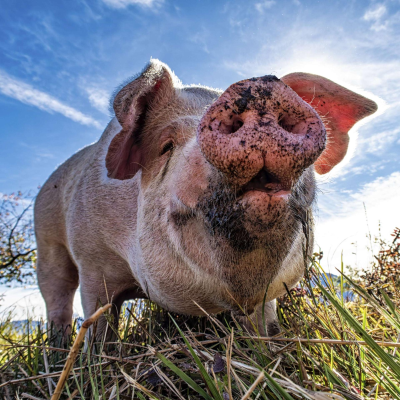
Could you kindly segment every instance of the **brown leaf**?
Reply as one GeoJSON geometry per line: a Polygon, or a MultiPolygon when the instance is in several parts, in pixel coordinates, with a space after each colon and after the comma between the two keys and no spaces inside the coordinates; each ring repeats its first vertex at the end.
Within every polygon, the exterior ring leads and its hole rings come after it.
{"type": "Polygon", "coordinates": [[[147,379],[146,379],[149,384],[155,387],[156,386],[162,382],[162,380],[155,371],[156,370],[152,369],[147,373],[147,379]]]}
{"type": "Polygon", "coordinates": [[[214,373],[218,373],[223,372],[225,367],[225,363],[223,359],[219,353],[217,352],[214,357],[213,369],[214,373]]]}

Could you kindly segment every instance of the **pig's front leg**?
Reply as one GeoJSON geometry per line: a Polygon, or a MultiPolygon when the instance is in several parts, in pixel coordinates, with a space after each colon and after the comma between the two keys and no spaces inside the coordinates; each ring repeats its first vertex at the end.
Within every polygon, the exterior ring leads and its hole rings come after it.
{"type": "MultiPolygon", "coordinates": [[[[120,279],[107,279],[99,274],[96,276],[81,274],[80,284],[81,288],[81,296],[84,314],[85,319],[90,317],[98,308],[108,303],[112,304],[110,315],[112,322],[111,326],[108,324],[106,316],[101,316],[97,322],[96,333],[96,340],[100,341],[103,340],[110,342],[118,340],[118,325],[122,304],[127,300],[132,300],[146,297],[134,279],[129,276],[123,276],[124,280],[120,279]]],[[[92,333],[92,329],[88,334],[88,338],[92,333]]],[[[96,270],[101,271],[100,267],[96,270]]]]}
{"type": "Polygon", "coordinates": [[[265,304],[264,311],[265,325],[263,319],[262,304],[256,308],[256,310],[249,316],[242,316],[238,318],[240,322],[245,329],[249,331],[249,333],[261,336],[266,336],[270,337],[274,336],[280,332],[280,327],[277,316],[276,311],[276,301],[275,299],[265,304]]]}

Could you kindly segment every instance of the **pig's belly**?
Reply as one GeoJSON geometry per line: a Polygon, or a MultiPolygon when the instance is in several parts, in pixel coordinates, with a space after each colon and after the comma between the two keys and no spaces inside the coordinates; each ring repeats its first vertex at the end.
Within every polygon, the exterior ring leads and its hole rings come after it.
{"type": "Polygon", "coordinates": [[[196,316],[203,316],[209,314],[214,314],[219,313],[228,309],[227,307],[224,307],[219,304],[216,304],[209,301],[196,301],[195,299],[186,297],[182,298],[177,297],[177,298],[171,300],[165,301],[165,299],[160,299],[160,301],[156,301],[157,304],[169,311],[181,314],[196,316]]]}
{"type": "Polygon", "coordinates": [[[173,278],[166,282],[159,282],[155,289],[155,285],[147,284],[147,291],[151,300],[155,302],[167,310],[181,314],[199,316],[219,313],[223,311],[234,311],[242,314],[242,310],[245,309],[247,313],[251,314],[257,305],[262,303],[265,291],[260,291],[260,293],[250,298],[233,298],[232,293],[223,283],[219,282],[213,285],[202,282],[194,282],[184,285],[180,282],[173,283],[173,278]]]}

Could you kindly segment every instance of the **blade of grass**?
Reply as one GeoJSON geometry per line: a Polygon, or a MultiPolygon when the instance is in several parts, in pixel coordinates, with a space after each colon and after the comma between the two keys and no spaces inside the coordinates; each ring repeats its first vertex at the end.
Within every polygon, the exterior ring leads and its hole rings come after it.
{"type": "Polygon", "coordinates": [[[212,397],[210,396],[196,383],[183,371],[174,364],[163,355],[157,351],[156,355],[162,362],[185,382],[204,398],[208,400],[212,400],[212,397]]]}
{"type": "Polygon", "coordinates": [[[400,367],[393,358],[393,357],[384,351],[375,341],[362,327],[352,314],[351,314],[343,307],[340,304],[319,282],[316,282],[319,288],[324,295],[333,305],[340,313],[346,320],[349,324],[363,339],[368,345],[375,354],[385,363],[389,366],[400,382],[400,367]]]}
{"type": "Polygon", "coordinates": [[[354,289],[368,302],[372,305],[374,305],[387,319],[393,326],[395,326],[398,331],[400,331],[400,320],[396,319],[399,317],[394,318],[384,307],[382,307],[380,303],[364,289],[356,283],[350,278],[348,276],[344,275],[344,276],[348,282],[349,282],[353,289],[354,289]]]}
{"type": "Polygon", "coordinates": [[[204,366],[187,339],[172,316],[170,314],[170,317],[175,325],[179,333],[183,339],[187,347],[199,369],[201,374],[207,385],[215,400],[223,400],[220,394],[218,389],[211,378],[208,374],[204,366]]]}
{"type": "Polygon", "coordinates": [[[269,382],[270,386],[276,390],[285,400],[294,400],[294,398],[285,390],[265,371],[264,370],[264,374],[269,382]]]}
{"type": "Polygon", "coordinates": [[[397,311],[395,306],[387,294],[383,289],[380,289],[380,292],[384,299],[388,307],[392,313],[395,318],[400,322],[399,319],[399,315],[397,311]]]}
{"type": "Polygon", "coordinates": [[[261,383],[264,378],[264,371],[261,371],[259,375],[242,398],[241,400],[247,400],[255,390],[259,383],[261,383]]]}

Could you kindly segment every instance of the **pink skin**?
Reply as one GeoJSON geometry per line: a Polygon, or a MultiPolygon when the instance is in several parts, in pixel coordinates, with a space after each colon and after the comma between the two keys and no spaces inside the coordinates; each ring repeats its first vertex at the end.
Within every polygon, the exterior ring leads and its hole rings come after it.
{"type": "MultiPolygon", "coordinates": [[[[85,318],[95,311],[99,300],[102,304],[112,299],[116,318],[123,300],[146,295],[168,310],[191,315],[202,313],[197,304],[209,313],[242,308],[257,316],[267,288],[267,302],[285,293],[284,283],[292,288],[304,272],[304,248],[310,255],[313,245],[312,207],[316,188],[314,172],[327,173],[346,155],[349,129],[358,121],[376,111],[376,103],[320,76],[302,73],[289,74],[280,80],[271,75],[235,83],[223,93],[204,87],[182,86],[167,65],[152,59],[141,74],[121,88],[116,94],[113,103],[115,115],[98,142],[84,148],[59,167],[42,187],[35,204],[35,226],[38,248],[38,281],[47,306],[48,319],[63,330],[71,323],[73,295],[80,284],[85,318]]],[[[266,319],[272,323],[275,319],[273,303],[269,303],[266,319]]],[[[105,332],[105,318],[99,320],[98,333],[105,332]]]]}
{"type": "MultiPolygon", "coordinates": [[[[172,194],[167,212],[169,224],[168,229],[173,247],[206,276],[219,279],[219,299],[213,305],[207,304],[205,308],[212,312],[226,308],[238,310],[236,302],[251,312],[262,301],[266,287],[278,271],[279,265],[289,252],[301,228],[299,220],[303,218],[305,223],[307,211],[313,202],[315,190],[312,165],[323,151],[326,138],[326,131],[317,113],[286,85],[274,77],[267,76],[238,82],[227,89],[206,111],[196,129],[196,141],[191,140],[179,151],[172,154],[168,170],[173,180],[167,190],[172,194]]],[[[143,213],[146,217],[146,225],[150,225],[163,207],[154,207],[153,201],[148,200],[143,213]]],[[[163,198],[170,194],[158,191],[157,196],[163,198]]],[[[153,186],[145,189],[154,193],[157,187],[153,186]]],[[[164,298],[169,295],[170,291],[163,294],[164,298]]]]}
{"type": "Polygon", "coordinates": [[[326,134],[323,124],[315,110],[302,100],[288,87],[276,78],[267,76],[239,82],[231,85],[209,109],[202,119],[198,129],[197,138],[203,153],[208,160],[222,172],[226,173],[232,183],[239,185],[245,184],[263,168],[280,180],[279,189],[288,191],[299,175],[318,158],[325,146],[326,134]]]}
{"type": "Polygon", "coordinates": [[[324,150],[326,137],[326,133],[323,123],[313,108],[303,101],[290,88],[273,76],[266,76],[242,81],[231,85],[209,109],[202,119],[197,131],[197,139],[203,154],[209,162],[226,175],[227,181],[239,191],[240,202],[253,214],[258,214],[268,219],[273,217],[273,204],[277,205],[277,212],[281,209],[278,204],[287,201],[293,187],[306,168],[313,164],[324,150]]]}

